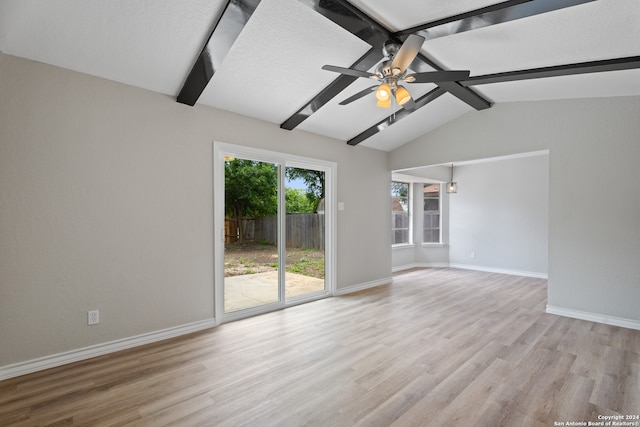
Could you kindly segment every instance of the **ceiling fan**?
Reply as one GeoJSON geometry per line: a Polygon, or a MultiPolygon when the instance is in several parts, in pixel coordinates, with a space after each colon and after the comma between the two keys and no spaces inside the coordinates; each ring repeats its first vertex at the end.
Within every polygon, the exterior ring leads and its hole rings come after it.
{"type": "Polygon", "coordinates": [[[375,91],[378,107],[390,108],[392,96],[398,104],[408,109],[415,109],[415,103],[409,92],[401,83],[432,83],[463,80],[469,77],[470,71],[439,71],[408,74],[408,68],[418,54],[425,38],[417,35],[410,35],[402,45],[391,40],[386,42],[383,47],[383,53],[386,58],[376,66],[375,73],[330,65],[324,65],[321,69],[352,76],[370,78],[379,82],[379,84],[372,86],[357,93],[339,103],[341,105],[346,105],[375,91]]]}

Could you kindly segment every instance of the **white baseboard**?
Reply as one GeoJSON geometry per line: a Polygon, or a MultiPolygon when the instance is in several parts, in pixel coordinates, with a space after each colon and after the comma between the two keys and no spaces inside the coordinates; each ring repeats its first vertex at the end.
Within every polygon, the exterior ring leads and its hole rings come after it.
{"type": "Polygon", "coordinates": [[[414,263],[393,267],[392,270],[393,273],[416,268],[448,268],[450,264],[446,263],[414,263]]]}
{"type": "Polygon", "coordinates": [[[535,272],[516,270],[504,269],[472,265],[458,264],[450,264],[450,268],[455,268],[462,269],[479,271],[486,272],[504,274],[536,278],[544,279],[548,279],[548,274],[546,273],[535,272]]]}
{"type": "Polygon", "coordinates": [[[546,313],[567,317],[615,326],[636,330],[640,330],[640,321],[612,316],[563,308],[547,305],[546,313]]]}
{"type": "Polygon", "coordinates": [[[157,331],[82,348],[0,367],[0,380],[11,378],[83,360],[163,340],[210,328],[216,326],[215,318],[205,320],[157,331]]]}
{"type": "Polygon", "coordinates": [[[417,264],[413,263],[412,264],[408,264],[399,266],[392,267],[392,273],[395,273],[400,271],[409,270],[415,268],[417,268],[417,264]]]}
{"type": "Polygon", "coordinates": [[[391,277],[386,278],[360,284],[338,289],[334,295],[342,295],[351,293],[366,289],[367,289],[383,285],[391,284],[393,281],[391,277]]]}
{"type": "Polygon", "coordinates": [[[461,264],[437,263],[412,263],[394,267],[393,266],[392,271],[394,273],[415,268],[454,268],[479,271],[512,275],[545,279],[549,279],[547,273],[532,272],[528,271],[514,270],[496,268],[461,264]]]}

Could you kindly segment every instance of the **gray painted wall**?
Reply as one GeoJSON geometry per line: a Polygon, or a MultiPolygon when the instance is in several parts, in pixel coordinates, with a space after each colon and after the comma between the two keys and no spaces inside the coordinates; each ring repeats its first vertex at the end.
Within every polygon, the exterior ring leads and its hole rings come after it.
{"type": "Polygon", "coordinates": [[[528,275],[546,276],[548,271],[548,156],[539,155],[532,157],[502,160],[466,165],[455,168],[455,179],[459,185],[458,193],[450,195],[450,264],[508,271],[528,275]]]}
{"type": "Polygon", "coordinates": [[[607,98],[499,104],[481,112],[470,112],[458,119],[390,153],[391,170],[457,161],[479,159],[549,149],[549,261],[548,304],[553,307],[640,321],[640,263],[636,262],[640,254],[640,168],[637,163],[640,156],[640,97],[607,98]]]}
{"type": "Polygon", "coordinates": [[[362,147],[352,148],[342,142],[298,131],[287,132],[272,124],[205,107],[187,107],[170,97],[0,53],[0,274],[0,366],[213,318],[213,267],[212,144],[214,140],[337,162],[337,200],[345,202],[345,210],[337,212],[337,284],[339,289],[390,278],[391,270],[387,153],[362,147]],[[98,326],[87,327],[87,310],[100,308],[101,322],[98,326]]]}

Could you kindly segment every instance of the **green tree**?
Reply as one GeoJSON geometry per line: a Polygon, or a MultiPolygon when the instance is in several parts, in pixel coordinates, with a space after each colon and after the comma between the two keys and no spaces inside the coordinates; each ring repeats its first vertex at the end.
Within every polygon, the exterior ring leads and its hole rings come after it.
{"type": "Polygon", "coordinates": [[[402,207],[406,210],[408,209],[408,198],[409,184],[407,183],[392,181],[391,184],[391,194],[392,198],[396,198],[402,207]]]}
{"type": "Polygon", "coordinates": [[[317,210],[319,201],[325,197],[325,172],[315,170],[287,167],[285,171],[286,175],[289,180],[302,179],[306,186],[307,186],[305,194],[310,203],[313,208],[311,212],[315,212],[317,210]]]}
{"type": "Polygon", "coordinates": [[[234,159],[225,161],[225,214],[234,218],[239,229],[240,242],[244,242],[244,230],[242,218],[248,216],[275,215],[277,211],[277,187],[278,179],[277,166],[273,164],[243,159],[234,159]]]}
{"type": "Polygon", "coordinates": [[[297,189],[286,187],[286,213],[311,213],[315,212],[316,206],[309,199],[305,193],[305,191],[301,189],[297,189]]]}

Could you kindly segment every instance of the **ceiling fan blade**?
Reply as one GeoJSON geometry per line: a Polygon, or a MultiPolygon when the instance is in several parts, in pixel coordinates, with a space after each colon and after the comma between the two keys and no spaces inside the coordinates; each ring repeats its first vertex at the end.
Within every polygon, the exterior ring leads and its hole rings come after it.
{"type": "Polygon", "coordinates": [[[376,75],[365,71],[356,70],[354,69],[341,67],[330,65],[323,65],[322,69],[342,74],[358,77],[364,77],[366,78],[377,77],[376,75]]]}
{"type": "Polygon", "coordinates": [[[464,80],[468,78],[470,74],[470,71],[464,70],[465,71],[460,70],[456,71],[441,71],[427,72],[411,74],[405,77],[407,83],[434,83],[448,81],[455,81],[464,80]]]}
{"type": "Polygon", "coordinates": [[[419,52],[421,47],[425,39],[426,38],[412,34],[407,38],[398,51],[395,56],[392,63],[391,68],[399,68],[403,73],[408,68],[419,52]]]}
{"type": "Polygon", "coordinates": [[[355,101],[373,92],[378,86],[379,85],[375,85],[360,91],[353,95],[340,102],[339,105],[346,105],[355,101]]]}

